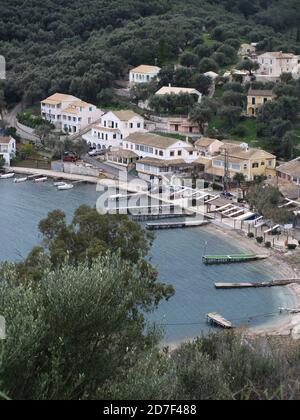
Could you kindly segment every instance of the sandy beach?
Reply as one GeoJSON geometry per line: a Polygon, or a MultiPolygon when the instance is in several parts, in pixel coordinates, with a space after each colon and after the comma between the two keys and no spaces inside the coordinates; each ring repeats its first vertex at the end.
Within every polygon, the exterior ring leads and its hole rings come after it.
{"type": "MultiPolygon", "coordinates": [[[[219,236],[226,241],[234,242],[242,252],[250,252],[269,255],[268,259],[263,264],[269,265],[276,274],[273,280],[300,278],[300,270],[288,262],[286,257],[290,253],[285,253],[271,249],[266,249],[265,247],[258,245],[254,239],[249,239],[244,231],[234,230],[223,224],[214,222],[202,228],[200,228],[219,236]]],[[[300,340],[300,314],[289,315],[285,314],[279,315],[279,307],[278,310],[278,319],[273,322],[269,322],[256,327],[246,328],[245,334],[250,337],[269,336],[291,337],[296,340],[300,340]]],[[[286,288],[292,299],[293,305],[292,309],[300,308],[300,284],[293,284],[286,286],[281,286],[286,288]]],[[[194,338],[188,338],[183,340],[170,342],[162,346],[167,345],[171,351],[174,350],[184,343],[192,342],[194,338]]]]}
{"type": "MultiPolygon", "coordinates": [[[[234,240],[237,245],[244,251],[251,251],[257,253],[262,253],[269,255],[269,257],[264,264],[270,265],[276,274],[276,278],[274,280],[293,278],[300,278],[300,270],[295,267],[286,260],[286,256],[290,253],[284,253],[271,249],[267,249],[257,244],[254,239],[249,239],[243,231],[235,230],[232,229],[223,225],[212,223],[206,229],[221,236],[226,240],[234,240]]],[[[278,320],[274,322],[261,325],[257,327],[252,327],[247,330],[247,334],[253,336],[291,336],[295,339],[300,339],[300,314],[288,315],[283,313],[282,318],[278,317],[278,320]]],[[[293,284],[283,287],[287,288],[293,300],[293,309],[300,308],[300,284],[293,284]]]]}

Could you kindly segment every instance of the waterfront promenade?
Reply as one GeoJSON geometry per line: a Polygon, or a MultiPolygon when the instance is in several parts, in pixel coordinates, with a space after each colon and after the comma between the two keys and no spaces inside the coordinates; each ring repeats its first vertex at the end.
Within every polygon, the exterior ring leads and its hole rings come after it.
{"type": "Polygon", "coordinates": [[[90,176],[74,174],[64,173],[66,172],[60,172],[49,170],[37,169],[33,168],[15,167],[10,167],[10,172],[13,172],[17,174],[28,175],[33,175],[52,178],[55,179],[62,179],[70,181],[80,181],[89,183],[96,184],[103,178],[101,178],[90,176]]]}

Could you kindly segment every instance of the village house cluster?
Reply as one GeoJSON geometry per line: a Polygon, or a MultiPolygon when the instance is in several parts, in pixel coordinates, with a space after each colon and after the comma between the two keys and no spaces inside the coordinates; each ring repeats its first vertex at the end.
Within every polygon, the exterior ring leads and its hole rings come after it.
{"type": "Polygon", "coordinates": [[[247,181],[253,180],[256,175],[263,175],[269,178],[275,177],[276,171],[276,157],[260,149],[251,148],[245,143],[222,141],[203,137],[193,143],[189,139],[183,140],[147,131],[147,121],[141,116],[129,110],[122,111],[111,111],[102,116],[99,123],[95,124],[88,133],[82,136],[92,149],[105,150],[107,162],[116,166],[123,170],[128,170],[135,168],[140,178],[150,182],[157,183],[163,178],[177,174],[190,174],[195,170],[205,178],[217,182],[223,182],[225,174],[225,152],[227,149],[229,175],[233,178],[236,173],[242,173],[247,181]]]}
{"type": "MultiPolygon", "coordinates": [[[[284,172],[284,167],[276,168],[276,157],[261,149],[249,147],[247,143],[228,140],[224,141],[200,136],[199,125],[183,117],[170,117],[166,119],[165,130],[159,130],[160,126],[131,110],[123,110],[104,112],[94,105],[85,102],[71,95],[56,93],[41,102],[41,114],[44,119],[50,122],[57,128],[70,134],[79,134],[93,150],[101,152],[107,163],[124,171],[134,169],[139,177],[153,183],[157,183],[163,178],[178,174],[185,175],[197,172],[202,178],[216,182],[224,182],[225,177],[234,178],[236,174],[242,174],[245,181],[252,181],[257,175],[262,175],[271,180],[279,176],[300,184],[300,177],[295,177],[289,172],[284,172]],[[171,136],[176,133],[182,136],[171,136]]],[[[260,55],[256,54],[256,44],[242,44],[238,53],[242,59],[251,58],[259,63],[259,68],[254,74],[256,80],[277,81],[283,73],[291,73],[294,78],[300,77],[299,71],[300,65],[298,56],[281,52],[270,52],[260,55]]],[[[256,117],[260,108],[269,101],[277,100],[273,90],[249,89],[245,114],[249,117],[256,117]]],[[[159,78],[160,66],[141,65],[129,71],[129,86],[144,83],[149,83],[159,78]]],[[[203,98],[199,90],[168,85],[162,87],[154,94],[159,95],[172,95],[186,94],[195,95],[199,104],[203,98]]],[[[218,74],[209,71],[206,75],[214,81],[218,78],[218,74]]],[[[291,166],[298,166],[300,161],[296,160],[291,166]]],[[[0,151],[9,148],[0,144],[0,151]]],[[[244,73],[232,70],[231,75],[239,73],[244,73]]]]}

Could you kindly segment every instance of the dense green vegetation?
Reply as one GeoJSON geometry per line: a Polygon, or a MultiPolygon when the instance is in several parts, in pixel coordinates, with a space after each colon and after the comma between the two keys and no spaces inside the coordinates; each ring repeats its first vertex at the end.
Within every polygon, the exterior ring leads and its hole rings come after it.
{"type": "Polygon", "coordinates": [[[218,0],[213,1],[185,0],[153,0],[146,3],[140,0],[132,0],[125,2],[118,0],[76,0],[72,1],[50,0],[43,2],[36,0],[25,2],[18,0],[12,0],[8,2],[0,1],[1,26],[0,31],[0,53],[6,58],[8,79],[4,86],[5,98],[8,103],[18,102],[23,98],[31,102],[38,100],[55,91],[69,92],[91,101],[95,102],[99,93],[111,85],[113,80],[127,74],[128,66],[143,63],[154,64],[156,58],[160,65],[177,62],[178,58],[186,65],[199,65],[202,71],[221,68],[230,62],[229,48],[237,49],[239,40],[258,41],[260,49],[279,49],[299,52],[299,35],[298,26],[300,15],[299,1],[291,0],[280,0],[276,1],[264,0],[218,0]]]}

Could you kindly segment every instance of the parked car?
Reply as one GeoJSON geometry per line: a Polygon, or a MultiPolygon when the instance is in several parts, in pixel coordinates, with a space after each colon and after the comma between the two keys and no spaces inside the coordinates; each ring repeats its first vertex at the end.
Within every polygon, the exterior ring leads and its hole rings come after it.
{"type": "Polygon", "coordinates": [[[92,157],[95,156],[101,156],[105,155],[106,151],[107,150],[98,150],[95,149],[91,150],[89,153],[88,151],[88,155],[92,157]]]}
{"type": "Polygon", "coordinates": [[[76,162],[78,159],[78,157],[74,155],[66,155],[63,157],[63,161],[66,162],[76,162]]]}
{"type": "Polygon", "coordinates": [[[227,192],[222,192],[221,194],[224,198],[232,200],[234,197],[231,193],[227,192]]]}
{"type": "Polygon", "coordinates": [[[93,156],[97,156],[98,155],[98,151],[96,149],[92,149],[92,150],[88,152],[88,155],[92,157],[93,156]]]}

